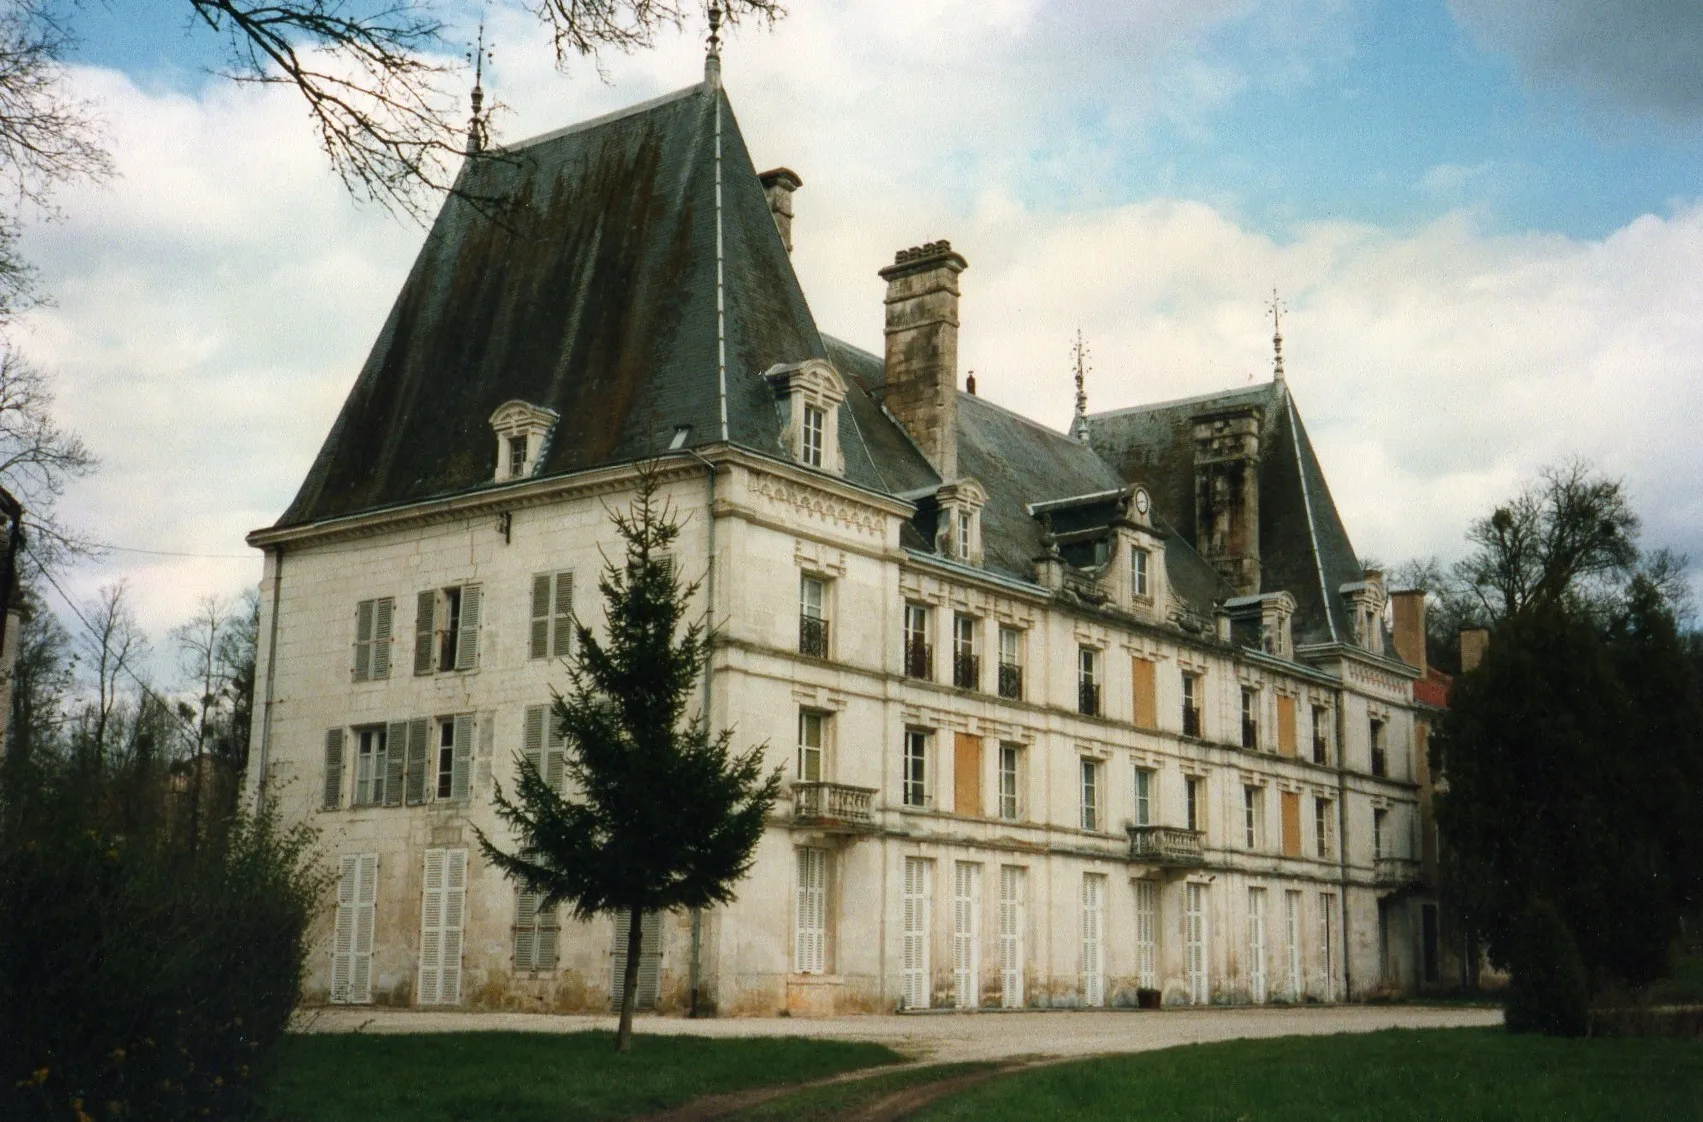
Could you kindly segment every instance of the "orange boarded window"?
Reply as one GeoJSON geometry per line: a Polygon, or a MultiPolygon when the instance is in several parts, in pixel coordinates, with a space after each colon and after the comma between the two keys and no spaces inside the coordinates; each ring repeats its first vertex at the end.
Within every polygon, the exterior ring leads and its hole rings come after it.
{"type": "Polygon", "coordinates": [[[1279,695],[1278,700],[1278,750],[1281,755],[1292,757],[1296,755],[1296,702],[1294,697],[1279,695]]]}
{"type": "Polygon", "coordinates": [[[1155,662],[1135,656],[1132,660],[1134,708],[1134,725],[1143,728],[1157,728],[1156,710],[1155,662]]]}
{"type": "Polygon", "coordinates": [[[1282,837],[1283,851],[1286,856],[1299,856],[1301,852],[1301,834],[1299,794],[1294,792],[1281,792],[1282,837]]]}
{"type": "Polygon", "coordinates": [[[981,794],[981,754],[982,742],[980,736],[958,733],[955,738],[954,781],[954,809],[957,814],[979,816],[983,814],[981,794]]]}

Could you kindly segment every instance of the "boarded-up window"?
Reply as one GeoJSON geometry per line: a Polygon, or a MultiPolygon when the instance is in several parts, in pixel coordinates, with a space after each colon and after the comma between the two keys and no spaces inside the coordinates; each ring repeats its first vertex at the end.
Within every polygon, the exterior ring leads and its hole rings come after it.
{"type": "Polygon", "coordinates": [[[1141,728],[1157,728],[1156,683],[1156,665],[1152,660],[1136,657],[1132,661],[1132,672],[1134,707],[1134,724],[1141,728]]]}
{"type": "Polygon", "coordinates": [[[1280,755],[1292,757],[1296,755],[1296,702],[1294,697],[1279,695],[1277,700],[1278,716],[1278,750],[1280,755]]]}
{"type": "MultiPolygon", "coordinates": [[[[656,1007],[660,978],[662,916],[656,912],[645,912],[641,920],[641,946],[634,1008],[649,1009],[656,1007]]],[[[630,918],[630,911],[622,910],[615,914],[612,942],[612,963],[611,1002],[613,1008],[620,1009],[624,993],[630,918]]]]}
{"type": "Polygon", "coordinates": [[[534,705],[525,709],[522,754],[524,759],[536,769],[545,782],[558,793],[562,792],[564,772],[565,741],[561,734],[551,705],[534,705]]]}
{"type": "Polygon", "coordinates": [[[529,658],[565,657],[570,651],[573,627],[573,572],[564,571],[534,575],[532,583],[529,646],[529,658]]]}
{"type": "Polygon", "coordinates": [[[1286,856],[1300,856],[1301,849],[1300,795],[1294,792],[1281,792],[1282,836],[1283,851],[1286,856]]]}
{"type": "Polygon", "coordinates": [[[418,990],[418,1004],[459,1004],[462,960],[463,924],[465,909],[468,855],[467,849],[429,849],[425,852],[418,990]]]}
{"type": "Polygon", "coordinates": [[[958,733],[955,737],[954,781],[955,793],[954,811],[961,815],[983,815],[981,792],[981,754],[982,742],[980,736],[958,733]]]}
{"type": "Polygon", "coordinates": [[[556,907],[542,908],[538,906],[543,894],[520,891],[517,896],[514,936],[514,968],[516,972],[532,972],[555,970],[557,963],[559,928],[558,911],[556,907]]]}
{"type": "Polygon", "coordinates": [[[334,935],[330,1000],[334,1003],[366,1004],[371,1002],[371,972],[375,918],[377,853],[345,855],[341,857],[334,935]]]}

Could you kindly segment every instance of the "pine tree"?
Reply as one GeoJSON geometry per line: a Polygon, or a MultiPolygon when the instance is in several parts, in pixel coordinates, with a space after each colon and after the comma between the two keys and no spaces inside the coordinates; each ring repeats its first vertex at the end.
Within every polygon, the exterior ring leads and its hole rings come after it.
{"type": "Polygon", "coordinates": [[[507,853],[479,831],[481,850],[522,890],[539,894],[541,908],[568,903],[577,919],[624,912],[630,917],[617,1051],[630,1051],[644,912],[727,904],[750,867],[768,814],[781,790],[781,770],[764,773],[762,744],[735,755],[730,749],[731,730],[711,734],[705,713],[687,715],[687,706],[707,657],[710,633],[705,622],[684,620],[697,583],[684,583],[668,555],[680,528],[652,470],[640,470],[636,496],[626,510],[610,512],[625,549],[623,558],[607,561],[599,583],[607,627],[606,639],[577,622],[566,693],[556,696],[551,718],[565,743],[565,791],[558,792],[531,762],[522,757],[513,799],[498,788],[494,800],[498,815],[509,827],[520,848],[507,853]]]}

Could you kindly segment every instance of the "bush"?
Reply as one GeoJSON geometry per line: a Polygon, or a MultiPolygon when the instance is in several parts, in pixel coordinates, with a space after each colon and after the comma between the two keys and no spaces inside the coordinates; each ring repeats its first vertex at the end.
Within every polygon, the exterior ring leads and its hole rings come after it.
{"type": "Polygon", "coordinates": [[[73,759],[9,764],[0,782],[0,982],[0,1118],[65,1120],[240,1118],[254,1113],[254,1092],[298,998],[309,922],[329,886],[307,827],[281,828],[274,807],[222,817],[193,838],[182,836],[184,785],[147,761],[117,767],[73,759]]]}
{"type": "Polygon", "coordinates": [[[1512,972],[1505,1012],[1505,1027],[1513,1033],[1539,1033],[1552,1036],[1584,1036],[1590,1025],[1589,990],[1585,967],[1574,938],[1556,908],[1544,902],[1530,907],[1517,923],[1510,956],[1512,972]]]}

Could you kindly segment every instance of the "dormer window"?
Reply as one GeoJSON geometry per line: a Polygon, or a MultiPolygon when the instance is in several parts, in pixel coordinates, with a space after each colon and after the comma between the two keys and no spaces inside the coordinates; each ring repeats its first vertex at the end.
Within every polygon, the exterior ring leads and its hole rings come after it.
{"type": "Polygon", "coordinates": [[[980,565],[982,560],[981,512],[986,500],[986,493],[979,483],[970,479],[962,479],[940,486],[936,494],[941,516],[937,533],[937,546],[944,555],[967,565],[980,565]]]}
{"type": "Polygon", "coordinates": [[[783,427],[782,443],[787,453],[803,467],[843,474],[844,465],[838,442],[838,410],[845,397],[844,383],[829,363],[818,358],[795,364],[777,364],[766,373],[777,394],[783,427]]]}
{"type": "Polygon", "coordinates": [[[1131,590],[1133,596],[1144,599],[1150,598],[1149,570],[1151,555],[1150,551],[1144,548],[1136,547],[1131,550],[1131,590]]]}
{"type": "Polygon", "coordinates": [[[956,526],[955,543],[958,559],[967,563],[971,560],[972,542],[973,513],[967,509],[960,508],[956,512],[956,526]]]}
{"type": "Polygon", "coordinates": [[[1340,586],[1339,592],[1348,602],[1352,613],[1353,643],[1373,653],[1382,653],[1382,638],[1381,623],[1386,600],[1386,594],[1382,573],[1368,568],[1362,581],[1346,583],[1340,586]]]}
{"type": "Polygon", "coordinates": [[[555,411],[518,400],[511,400],[497,409],[489,419],[498,441],[495,482],[508,482],[531,477],[537,469],[545,444],[559,417],[555,411]]]}

